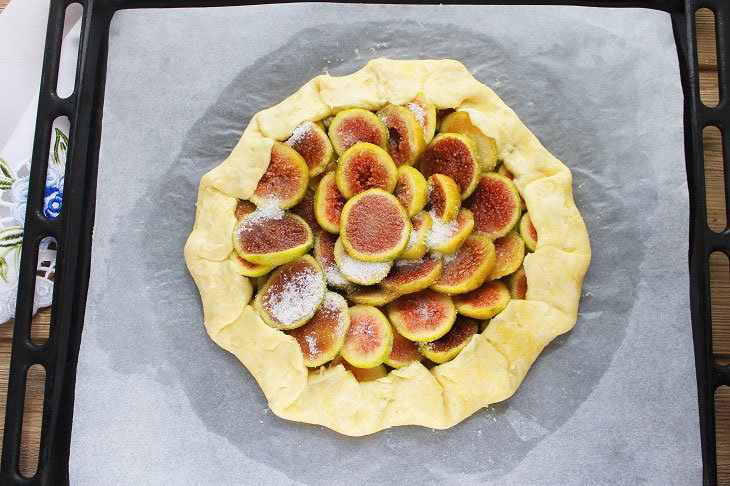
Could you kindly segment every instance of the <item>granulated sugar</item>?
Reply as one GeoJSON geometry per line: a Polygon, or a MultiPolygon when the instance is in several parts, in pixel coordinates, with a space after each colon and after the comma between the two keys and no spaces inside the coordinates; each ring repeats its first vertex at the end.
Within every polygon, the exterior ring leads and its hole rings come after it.
{"type": "Polygon", "coordinates": [[[433,222],[430,232],[427,235],[427,244],[429,247],[433,247],[441,245],[447,242],[459,229],[458,219],[454,219],[448,223],[443,223],[433,214],[431,214],[433,222]]]}
{"type": "Polygon", "coordinates": [[[344,287],[353,284],[347,279],[345,277],[333,261],[332,263],[323,267],[323,272],[326,280],[330,285],[338,287],[344,287]]]}
{"type": "Polygon", "coordinates": [[[289,139],[285,143],[291,147],[301,141],[312,128],[313,124],[311,121],[306,121],[295,128],[292,133],[289,139]]]}
{"type": "Polygon", "coordinates": [[[246,216],[239,228],[239,233],[243,230],[251,229],[255,225],[257,226],[267,220],[279,220],[283,218],[285,214],[285,211],[279,208],[279,201],[275,199],[272,199],[262,205],[257,207],[255,211],[246,216]]]}
{"type": "Polygon", "coordinates": [[[364,262],[353,258],[344,251],[339,260],[341,267],[342,273],[350,276],[353,280],[361,282],[366,282],[374,280],[378,280],[388,274],[392,264],[389,262],[364,262]]]}
{"type": "Polygon", "coordinates": [[[290,271],[284,270],[276,284],[267,290],[267,294],[263,297],[263,304],[270,314],[284,327],[288,327],[300,320],[312,316],[324,298],[325,286],[320,273],[315,269],[308,266],[303,268],[290,271]]]}
{"type": "Polygon", "coordinates": [[[427,115],[425,111],[421,106],[421,105],[415,102],[411,102],[406,105],[408,109],[412,112],[414,116],[423,128],[424,132],[424,136],[427,136],[426,127],[426,121],[427,115]]]}

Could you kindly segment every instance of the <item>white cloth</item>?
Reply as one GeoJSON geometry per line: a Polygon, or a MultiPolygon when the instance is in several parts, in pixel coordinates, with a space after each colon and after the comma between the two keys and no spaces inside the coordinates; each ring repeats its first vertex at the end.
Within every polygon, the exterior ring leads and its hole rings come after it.
{"type": "MultiPolygon", "coordinates": [[[[14,317],[18,280],[18,270],[21,248],[38,99],[38,94],[47,20],[48,0],[27,0],[10,4],[0,15],[0,63],[11,76],[0,76],[0,137],[0,231],[0,324],[14,317]]],[[[48,217],[55,217],[60,213],[63,191],[65,161],[68,144],[69,120],[60,117],[54,123],[50,149],[44,212],[48,217]]],[[[68,9],[59,72],[58,91],[67,94],[72,91],[80,34],[80,10],[68,9]]],[[[50,238],[40,244],[34,303],[34,314],[39,308],[51,305],[55,262],[55,246],[50,238]]]]}

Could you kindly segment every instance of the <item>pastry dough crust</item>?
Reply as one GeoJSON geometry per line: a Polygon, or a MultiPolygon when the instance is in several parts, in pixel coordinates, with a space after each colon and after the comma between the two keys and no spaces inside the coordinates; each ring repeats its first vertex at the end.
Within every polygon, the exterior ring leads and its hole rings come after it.
{"type": "Polygon", "coordinates": [[[492,90],[477,81],[460,62],[448,60],[402,61],[375,59],[355,73],[344,77],[317,76],[280,104],[255,114],[227,160],[203,176],[199,188],[195,225],[185,247],[185,260],[201,294],[207,332],[218,345],[236,355],[259,383],[273,412],[282,418],[321,425],[347,435],[362,436],[396,425],[419,425],[439,429],[451,427],[483,407],[506,399],[514,393],[542,349],[555,337],[571,329],[576,321],[583,278],[590,262],[591,252],[586,227],[573,201],[571,171],[547,151],[517,116],[492,90]],[[514,182],[523,196],[539,237],[535,252],[527,255],[524,262],[528,283],[527,300],[514,300],[453,360],[429,370],[417,362],[375,381],[360,383],[341,366],[310,371],[303,365],[301,350],[293,338],[266,325],[249,304],[253,288],[247,278],[240,277],[227,257],[233,249],[231,236],[237,199],[249,199],[268,165],[271,147],[275,140],[285,140],[297,125],[308,120],[318,121],[352,106],[376,110],[387,103],[402,104],[413,100],[419,91],[438,108],[454,108],[469,112],[473,124],[497,141],[499,157],[515,176],[514,182]]]}

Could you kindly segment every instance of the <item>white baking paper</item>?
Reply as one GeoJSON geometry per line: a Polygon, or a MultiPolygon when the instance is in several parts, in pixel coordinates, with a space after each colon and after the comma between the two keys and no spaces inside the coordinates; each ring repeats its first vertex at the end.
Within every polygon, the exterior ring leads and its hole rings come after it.
{"type": "Polygon", "coordinates": [[[91,278],[77,380],[70,472],[73,485],[393,484],[582,485],[699,485],[701,468],[696,391],[688,296],[688,198],[684,165],[681,92],[677,58],[668,14],[648,10],[535,7],[300,5],[120,12],[112,22],[100,163],[91,278]],[[510,105],[551,152],[572,168],[576,201],[590,232],[593,253],[576,328],[546,348],[513,398],[479,412],[448,431],[404,426],[362,438],[348,438],[322,427],[286,421],[272,415],[255,380],[233,356],[218,348],[205,334],[199,297],[181,254],[194,219],[196,192],[201,175],[225,159],[253,114],[282,100],[310,78],[325,71],[337,75],[353,72],[374,58],[457,58],[510,105]]]}

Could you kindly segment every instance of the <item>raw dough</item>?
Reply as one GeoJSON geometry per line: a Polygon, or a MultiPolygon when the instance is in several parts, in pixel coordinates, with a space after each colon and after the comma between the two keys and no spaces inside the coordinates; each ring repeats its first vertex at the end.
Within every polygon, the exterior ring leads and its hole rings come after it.
{"type": "Polygon", "coordinates": [[[282,418],[323,425],[346,435],[362,436],[396,425],[419,425],[440,429],[451,427],[483,407],[506,399],[514,393],[542,349],[555,337],[570,330],[576,322],[583,278],[590,262],[591,252],[586,227],[573,201],[571,171],[548,152],[508,106],[492,90],[477,81],[460,62],[449,60],[406,61],[375,59],[358,72],[342,77],[318,76],[280,104],[255,114],[229,158],[202,178],[199,190],[195,225],[185,247],[185,260],[201,294],[207,332],[218,345],[236,355],[259,383],[273,412],[282,418]],[[454,108],[469,112],[473,124],[497,141],[499,157],[515,177],[514,182],[524,198],[539,238],[535,252],[527,255],[524,262],[528,283],[527,300],[514,300],[453,360],[429,370],[418,362],[391,372],[384,378],[359,384],[342,366],[310,371],[303,365],[300,348],[294,339],[266,325],[249,304],[253,289],[248,279],[238,275],[228,257],[232,249],[232,231],[235,223],[234,210],[238,199],[250,198],[267,166],[273,141],[286,139],[301,122],[321,120],[346,108],[360,107],[375,111],[387,103],[402,104],[412,101],[420,91],[438,108],[454,108]]]}

